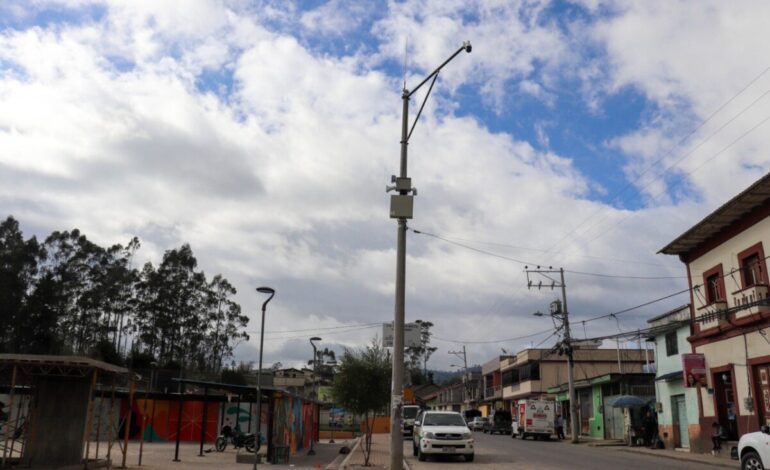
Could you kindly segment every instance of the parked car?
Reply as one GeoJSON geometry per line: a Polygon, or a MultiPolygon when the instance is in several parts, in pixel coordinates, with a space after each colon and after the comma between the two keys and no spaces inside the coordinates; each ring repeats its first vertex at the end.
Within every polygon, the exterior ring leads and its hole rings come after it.
{"type": "Polygon", "coordinates": [[[405,405],[402,410],[402,434],[411,436],[413,433],[413,428],[415,420],[420,410],[420,407],[416,405],[405,405]]]}
{"type": "Polygon", "coordinates": [[[505,410],[498,410],[492,415],[484,425],[483,430],[484,433],[494,434],[496,433],[509,435],[511,431],[512,416],[510,412],[505,410]]]}
{"type": "Polygon", "coordinates": [[[474,441],[471,430],[467,426],[463,417],[459,412],[441,411],[423,411],[415,422],[413,441],[413,455],[418,457],[419,461],[425,461],[428,455],[442,454],[447,455],[463,455],[466,462],[472,462],[474,458],[474,441]]]}
{"type": "Polygon", "coordinates": [[[476,431],[483,430],[484,426],[484,425],[488,420],[488,418],[484,417],[476,417],[469,423],[468,427],[473,431],[476,431]]]}
{"type": "Polygon", "coordinates": [[[770,428],[767,426],[762,426],[759,432],[748,433],[741,436],[738,445],[738,457],[741,462],[741,466],[742,470],[758,470],[770,468],[770,428]]]}

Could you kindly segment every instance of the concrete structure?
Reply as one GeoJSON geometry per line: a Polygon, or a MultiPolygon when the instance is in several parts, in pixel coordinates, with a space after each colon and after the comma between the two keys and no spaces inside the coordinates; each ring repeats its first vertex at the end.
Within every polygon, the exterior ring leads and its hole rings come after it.
{"type": "MultiPolygon", "coordinates": [[[[510,410],[513,403],[522,398],[536,397],[548,394],[548,389],[567,382],[567,366],[566,357],[547,349],[526,349],[513,356],[501,359],[502,384],[502,395],[505,409],[510,410]]],[[[650,352],[626,349],[575,349],[574,354],[574,376],[576,381],[613,373],[641,373],[647,360],[654,361],[654,354],[650,352]]]]}
{"type": "Polygon", "coordinates": [[[285,390],[298,395],[309,395],[313,385],[315,378],[313,371],[309,369],[304,369],[288,368],[286,369],[280,369],[273,371],[273,386],[277,388],[285,390]]]}
{"type": "MultiPolygon", "coordinates": [[[[770,424],[770,339],[764,328],[770,327],[770,307],[768,303],[768,280],[766,251],[770,245],[770,173],[702,220],[661,250],[665,254],[677,255],[686,266],[690,288],[692,335],[689,339],[693,353],[702,354],[705,359],[705,375],[703,383],[695,383],[701,429],[711,429],[712,422],[719,421],[735,439],[744,433],[757,430],[760,424],[770,424]]],[[[703,431],[696,442],[689,442],[693,450],[704,451],[710,448],[708,433],[703,431]]]]}
{"type": "MultiPolygon", "coordinates": [[[[622,439],[628,441],[629,437],[629,430],[626,424],[626,413],[631,424],[641,424],[644,410],[640,408],[630,409],[629,411],[611,406],[612,400],[624,395],[632,395],[651,402],[655,399],[654,382],[654,374],[638,373],[612,373],[599,376],[576,380],[575,385],[578,404],[578,422],[581,426],[580,435],[601,439],[622,439]]],[[[561,405],[560,409],[563,416],[568,416],[569,410],[569,404],[568,383],[563,383],[556,387],[549,388],[548,393],[554,396],[561,405]]],[[[565,418],[565,424],[570,421],[565,418]]]]}
{"type": "Polygon", "coordinates": [[[498,356],[482,365],[483,395],[479,408],[483,416],[488,416],[494,410],[504,408],[504,403],[502,397],[502,375],[500,366],[502,360],[514,357],[507,355],[498,356]]]}
{"type": "Polygon", "coordinates": [[[655,381],[658,413],[659,436],[667,449],[690,449],[690,441],[698,441],[701,431],[699,422],[696,389],[685,387],[681,353],[691,353],[690,344],[687,339],[691,334],[690,309],[691,305],[687,304],[648,320],[653,333],[648,340],[654,341],[657,369],[655,381]]]}
{"type": "Polygon", "coordinates": [[[478,410],[481,398],[483,393],[482,388],[482,377],[480,372],[476,371],[469,371],[462,376],[463,392],[461,411],[478,410]]]}

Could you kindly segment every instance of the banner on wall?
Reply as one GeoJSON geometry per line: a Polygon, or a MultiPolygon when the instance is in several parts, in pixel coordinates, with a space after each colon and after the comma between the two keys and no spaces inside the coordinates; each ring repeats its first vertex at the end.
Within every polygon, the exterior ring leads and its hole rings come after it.
{"type": "Polygon", "coordinates": [[[699,385],[703,387],[707,387],[707,374],[705,356],[704,354],[682,354],[682,363],[684,386],[687,387],[695,387],[699,385]]]}

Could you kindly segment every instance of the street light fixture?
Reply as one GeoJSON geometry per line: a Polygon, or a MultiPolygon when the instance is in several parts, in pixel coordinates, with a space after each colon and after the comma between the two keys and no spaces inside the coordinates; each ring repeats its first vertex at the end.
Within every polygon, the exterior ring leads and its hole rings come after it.
{"type": "MultiPolygon", "coordinates": [[[[316,336],[309,339],[310,343],[313,348],[313,383],[312,392],[317,403],[318,400],[316,388],[317,382],[317,348],[314,342],[318,342],[322,341],[322,338],[316,336]]],[[[315,436],[316,438],[314,431],[311,436],[310,445],[310,449],[307,455],[315,455],[314,444],[315,436]]]]}
{"type": "MultiPolygon", "coordinates": [[[[407,220],[412,218],[413,198],[417,190],[411,186],[411,180],[407,175],[407,148],[408,142],[441,69],[463,51],[470,53],[472,49],[470,41],[466,41],[454,53],[412,90],[407,90],[405,82],[402,92],[402,123],[400,147],[400,168],[399,177],[392,176],[391,181],[396,186],[386,187],[387,191],[395,190],[397,194],[391,196],[390,217],[398,219],[397,240],[397,258],[393,345],[393,352],[390,429],[395,430],[400,428],[403,400],[404,350],[406,236],[407,220]],[[412,95],[431,79],[433,79],[410,131],[408,124],[409,102],[412,95]]],[[[398,432],[390,432],[390,470],[403,470],[403,439],[398,432]]]]}
{"type": "Polygon", "coordinates": [[[272,288],[263,286],[256,289],[258,293],[270,295],[269,296],[262,305],[262,312],[260,334],[259,362],[257,378],[257,423],[255,440],[256,440],[253,469],[257,470],[257,463],[259,456],[259,452],[261,445],[261,413],[262,397],[261,390],[262,380],[261,382],[262,375],[263,353],[265,317],[266,307],[275,294],[275,290],[272,288]]]}

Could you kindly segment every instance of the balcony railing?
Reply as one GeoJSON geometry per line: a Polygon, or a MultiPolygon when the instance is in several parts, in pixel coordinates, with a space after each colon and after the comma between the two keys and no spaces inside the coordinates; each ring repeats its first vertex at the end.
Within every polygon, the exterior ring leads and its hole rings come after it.
{"type": "Polygon", "coordinates": [[[751,305],[761,300],[764,300],[768,298],[768,286],[761,284],[751,286],[732,293],[733,297],[734,305],[737,309],[735,312],[735,319],[744,317],[769,310],[767,306],[751,305]],[[741,309],[738,307],[749,305],[751,306],[741,309]]]}
{"type": "Polygon", "coordinates": [[[701,331],[716,327],[719,325],[720,319],[723,315],[723,311],[727,309],[727,303],[723,300],[719,300],[710,304],[702,306],[698,308],[698,316],[700,324],[700,329],[701,331]]]}
{"type": "Polygon", "coordinates": [[[502,391],[501,386],[497,385],[499,386],[487,387],[485,390],[484,395],[484,399],[488,399],[501,398],[502,394],[502,391]]]}

